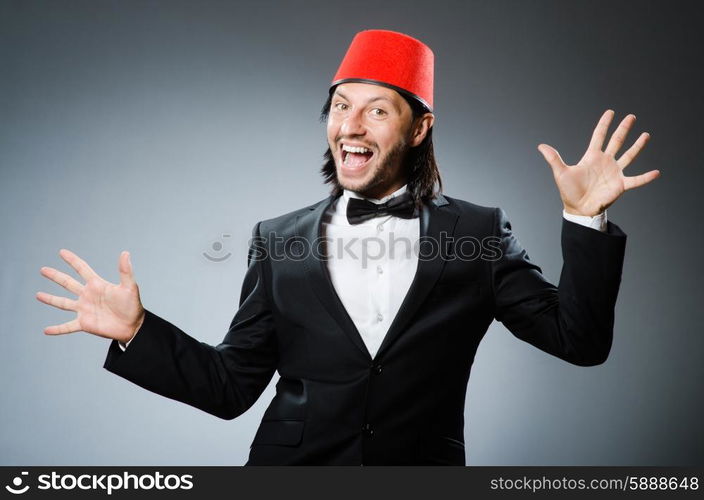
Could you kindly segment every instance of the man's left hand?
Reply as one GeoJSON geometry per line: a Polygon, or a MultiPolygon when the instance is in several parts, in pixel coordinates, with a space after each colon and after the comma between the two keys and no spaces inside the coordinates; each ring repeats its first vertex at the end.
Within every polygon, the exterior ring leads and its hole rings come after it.
{"type": "Polygon", "coordinates": [[[614,116],[614,110],[607,110],[602,116],[593,133],[588,149],[577,165],[569,166],[564,163],[556,149],[546,144],[540,144],[538,148],[552,169],[566,212],[578,215],[594,216],[603,212],[625,191],[642,186],[660,176],[660,170],[654,170],[636,176],[626,177],[622,172],[638,155],[650,138],[648,133],[642,133],[631,147],[617,159],[615,158],[636,118],[632,113],[626,116],[612,135],[605,150],[602,150],[609,126],[614,116]]]}

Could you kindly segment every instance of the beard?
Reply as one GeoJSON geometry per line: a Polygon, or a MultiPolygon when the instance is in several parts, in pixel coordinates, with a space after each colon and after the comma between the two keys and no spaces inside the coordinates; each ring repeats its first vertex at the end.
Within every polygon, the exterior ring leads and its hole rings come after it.
{"type": "Polygon", "coordinates": [[[364,197],[377,198],[377,193],[386,191],[390,187],[397,181],[399,174],[403,175],[404,165],[404,159],[409,148],[404,138],[401,138],[387,153],[375,160],[371,166],[371,171],[364,179],[354,180],[344,179],[339,174],[340,166],[337,162],[342,160],[331,154],[335,164],[335,176],[339,185],[344,189],[356,192],[364,197]]]}

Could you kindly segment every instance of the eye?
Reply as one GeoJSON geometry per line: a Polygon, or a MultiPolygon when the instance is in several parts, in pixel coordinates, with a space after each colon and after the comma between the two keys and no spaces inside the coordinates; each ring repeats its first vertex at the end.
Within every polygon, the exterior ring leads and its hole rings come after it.
{"type": "Polygon", "coordinates": [[[371,111],[374,116],[379,117],[386,115],[387,113],[386,111],[380,108],[375,108],[371,110],[371,111]]]}
{"type": "Polygon", "coordinates": [[[342,111],[346,110],[348,106],[347,105],[346,103],[338,102],[334,104],[334,108],[340,111],[342,111]]]}

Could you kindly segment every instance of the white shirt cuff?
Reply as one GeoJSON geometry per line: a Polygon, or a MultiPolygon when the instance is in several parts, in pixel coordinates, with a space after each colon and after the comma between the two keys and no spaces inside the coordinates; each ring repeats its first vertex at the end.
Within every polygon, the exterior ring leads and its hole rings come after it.
{"type": "Polygon", "coordinates": [[[567,213],[563,208],[563,217],[569,221],[604,232],[606,231],[607,223],[607,216],[606,211],[594,216],[584,216],[567,213]]]}
{"type": "Polygon", "coordinates": [[[134,339],[134,335],[132,339],[131,339],[126,343],[124,343],[120,341],[118,341],[118,343],[119,347],[122,349],[123,353],[129,345],[134,339]]]}

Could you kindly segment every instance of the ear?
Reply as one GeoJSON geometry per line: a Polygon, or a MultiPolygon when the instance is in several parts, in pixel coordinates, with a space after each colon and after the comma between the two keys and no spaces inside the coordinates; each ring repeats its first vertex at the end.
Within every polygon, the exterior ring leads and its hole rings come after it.
{"type": "Polygon", "coordinates": [[[414,120],[412,125],[411,138],[409,144],[412,147],[418,146],[425,138],[429,129],[434,125],[434,116],[432,113],[428,112],[414,120]]]}

